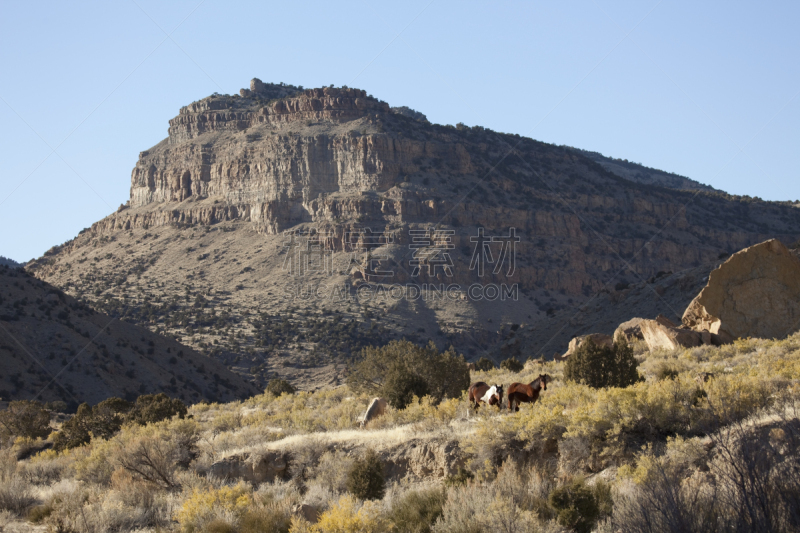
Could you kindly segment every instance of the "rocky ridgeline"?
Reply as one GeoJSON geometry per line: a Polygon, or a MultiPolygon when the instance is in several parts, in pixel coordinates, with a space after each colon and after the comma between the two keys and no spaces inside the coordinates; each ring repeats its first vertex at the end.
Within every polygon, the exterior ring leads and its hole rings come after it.
{"type": "Polygon", "coordinates": [[[169,143],[176,144],[195,138],[205,133],[225,131],[241,131],[261,124],[282,125],[311,120],[344,121],[365,116],[369,114],[389,113],[389,105],[367,96],[365,91],[357,89],[327,87],[306,90],[292,96],[267,100],[255,97],[260,94],[255,91],[248,91],[243,97],[231,96],[213,96],[181,108],[179,116],[169,120],[169,143]]]}
{"type": "MultiPolygon", "coordinates": [[[[696,199],[666,188],[649,188],[623,179],[575,151],[475,128],[455,128],[432,125],[408,111],[393,113],[387,105],[357,89],[331,87],[303,90],[298,87],[262,83],[257,79],[239,96],[213,96],[185,107],[170,123],[168,139],[141,154],[132,173],[130,202],[118,212],[95,224],[91,230],[98,234],[176,224],[207,225],[228,221],[248,221],[259,233],[276,234],[305,223],[330,236],[328,244],[333,251],[349,251],[347,236],[366,227],[393,232],[390,242],[407,248],[409,227],[435,224],[455,229],[452,242],[456,249],[470,247],[477,226],[504,232],[512,226],[525,236],[521,245],[535,261],[519,261],[518,274],[510,279],[532,289],[564,290],[574,295],[599,288],[598,273],[631,266],[644,278],[666,267],[674,271],[712,261],[719,255],[774,236],[795,237],[800,217],[798,211],[761,202],[747,205],[708,195],[696,199]],[[504,158],[512,145],[524,160],[504,158]],[[650,235],[659,235],[658,241],[642,249],[650,235]],[[549,261],[556,260],[561,268],[552,270],[549,261]]],[[[457,282],[468,281],[466,273],[457,282]]]]}

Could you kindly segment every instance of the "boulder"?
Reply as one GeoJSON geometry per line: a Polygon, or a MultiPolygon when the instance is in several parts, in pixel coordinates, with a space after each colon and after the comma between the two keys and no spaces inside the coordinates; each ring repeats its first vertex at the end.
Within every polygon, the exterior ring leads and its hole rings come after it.
{"type": "MultiPolygon", "coordinates": [[[[670,350],[681,347],[695,347],[704,344],[701,333],[687,329],[672,327],[655,320],[642,320],[639,325],[643,337],[647,345],[649,350],[662,349],[670,350]]],[[[711,340],[709,337],[709,344],[711,340]]]]}
{"type": "Polygon", "coordinates": [[[800,329],[800,259],[793,255],[779,240],[773,239],[745,249],[735,254],[711,273],[706,286],[689,305],[683,315],[683,324],[695,331],[707,331],[725,341],[743,337],[782,338],[800,329]]]}
{"type": "Polygon", "coordinates": [[[261,80],[257,78],[253,78],[250,82],[250,91],[257,93],[263,91],[266,87],[266,86],[261,80]]]}
{"type": "Polygon", "coordinates": [[[640,318],[633,318],[619,325],[615,331],[613,337],[615,340],[619,337],[624,337],[626,341],[631,342],[638,340],[643,340],[640,324],[646,319],[640,318]]]}
{"type": "Polygon", "coordinates": [[[569,344],[567,351],[558,359],[564,360],[574,353],[586,340],[590,339],[599,346],[604,346],[613,347],[613,338],[609,335],[598,333],[593,333],[586,335],[578,336],[572,339],[569,344]]]}
{"type": "Polygon", "coordinates": [[[663,315],[659,314],[655,319],[655,321],[664,326],[672,328],[676,328],[680,326],[671,320],[663,315]]]}
{"type": "Polygon", "coordinates": [[[224,479],[239,479],[253,483],[272,482],[278,479],[284,479],[288,476],[289,456],[281,452],[270,451],[260,455],[233,455],[214,463],[209,467],[208,474],[224,479]]]}

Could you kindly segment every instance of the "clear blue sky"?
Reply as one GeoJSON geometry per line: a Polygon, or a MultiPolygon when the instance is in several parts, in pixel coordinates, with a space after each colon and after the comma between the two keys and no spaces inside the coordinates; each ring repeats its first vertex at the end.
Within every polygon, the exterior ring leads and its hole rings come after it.
{"type": "Polygon", "coordinates": [[[476,2],[460,1],[243,3],[212,0],[165,3],[147,0],[111,2],[3,2],[0,39],[0,254],[24,262],[67,240],[128,199],[131,170],[139,153],[166,137],[168,123],[181,106],[215,92],[235,93],[253,77],[311,87],[332,84],[362,88],[393,105],[409,105],[439,123],[478,125],[595,151],[688,176],[732,193],[778,200],[800,199],[800,30],[800,3],[671,2],[476,2]]]}

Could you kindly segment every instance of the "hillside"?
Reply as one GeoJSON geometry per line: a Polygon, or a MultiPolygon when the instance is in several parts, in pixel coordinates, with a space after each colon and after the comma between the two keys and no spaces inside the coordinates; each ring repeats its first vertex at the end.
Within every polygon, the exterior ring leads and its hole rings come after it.
{"type": "Polygon", "coordinates": [[[606,157],[599,153],[573,148],[568,148],[598,163],[605,169],[625,179],[638,183],[681,190],[699,191],[723,193],[724,192],[686,177],[656,169],[651,168],[625,160],[606,157]]]}
{"type": "Polygon", "coordinates": [[[788,244],[800,238],[800,211],[791,205],[730,196],[682,177],[594,154],[482,128],[430,124],[421,113],[389,105],[355,88],[306,89],[254,81],[238,95],[213,95],[184,107],[169,123],[168,138],[140,154],[132,173],[130,201],[74,238],[27,265],[30,273],[101,309],[177,339],[263,383],[280,375],[307,389],[340,382],[344,368],[361,347],[401,337],[455,347],[470,358],[500,353],[512,323],[534,332],[521,356],[563,352],[572,336],[597,331],[609,333],[635,309],[643,317],[681,312],[721,256],[774,237],[788,244]],[[646,282],[660,273],[670,273],[656,285],[646,282]]]}
{"type": "Polygon", "coordinates": [[[9,258],[3,257],[5,256],[0,256],[0,266],[4,266],[13,267],[15,268],[21,266],[20,264],[13,260],[9,258]]]}
{"type": "Polygon", "coordinates": [[[46,283],[32,277],[22,270],[0,266],[0,400],[38,399],[44,401],[64,401],[73,408],[83,402],[94,404],[113,396],[132,399],[139,395],[162,392],[188,402],[197,402],[201,400],[226,401],[248,397],[257,392],[255,388],[214,360],[200,354],[188,347],[136,325],[127,323],[98,312],[46,283]]]}

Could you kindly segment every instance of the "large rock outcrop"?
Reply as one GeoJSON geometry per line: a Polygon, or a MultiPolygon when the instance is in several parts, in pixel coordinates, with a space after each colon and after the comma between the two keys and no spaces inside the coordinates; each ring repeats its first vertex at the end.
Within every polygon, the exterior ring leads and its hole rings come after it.
{"type": "Polygon", "coordinates": [[[710,274],[707,285],[687,308],[683,316],[683,324],[696,331],[707,331],[728,340],[741,337],[782,338],[800,329],[800,261],[776,238],[744,249],[735,254],[710,274]]]}
{"type": "Polygon", "coordinates": [[[420,113],[390,106],[359,89],[326,87],[309,89],[254,80],[237,95],[216,94],[185,106],[169,124],[167,139],[140,153],[131,175],[129,204],[26,267],[37,275],[91,301],[125,313],[149,327],[175,335],[248,375],[255,373],[262,384],[277,374],[309,389],[341,378],[335,363],[360,350],[367,333],[332,342],[308,339],[308,327],[296,312],[310,312],[329,329],[338,313],[369,330],[366,320],[371,314],[395,336],[453,345],[472,359],[501,339],[506,324],[527,324],[513,339],[503,339],[503,357],[561,354],[570,338],[590,332],[609,334],[628,316],[650,316],[665,303],[682,310],[699,288],[686,272],[715,263],[722,255],[774,236],[793,243],[800,235],[800,210],[785,204],[743,200],[721,195],[694,182],[600,156],[477,127],[430,124],[420,113]],[[310,273],[287,272],[288,258],[310,241],[291,247],[288,233],[317,236],[329,268],[310,273]],[[436,284],[432,299],[362,295],[361,287],[389,289],[436,284]],[[415,268],[421,257],[453,264],[449,275],[441,268],[415,268]],[[286,320],[285,338],[279,342],[265,331],[286,320]],[[457,287],[458,295],[435,300],[439,285],[457,287]],[[418,237],[433,228],[447,235],[436,240],[418,237]],[[689,204],[686,189],[701,189],[689,204]],[[258,315],[259,333],[250,326],[258,315]]]}
{"type": "Polygon", "coordinates": [[[569,343],[567,351],[560,357],[561,360],[565,360],[577,351],[580,346],[589,340],[600,346],[612,347],[614,342],[613,338],[608,335],[600,333],[591,333],[593,334],[583,335],[573,338],[569,343]]]}
{"type": "Polygon", "coordinates": [[[623,338],[628,342],[633,342],[637,340],[643,340],[643,336],[641,328],[641,324],[645,319],[637,317],[629,320],[621,324],[615,331],[613,337],[614,339],[623,338]]]}
{"type": "Polygon", "coordinates": [[[681,347],[695,347],[704,344],[711,344],[711,337],[707,336],[707,342],[705,342],[701,333],[696,331],[683,328],[674,327],[655,320],[642,320],[639,325],[644,340],[651,351],[659,349],[672,350],[681,347]]]}

